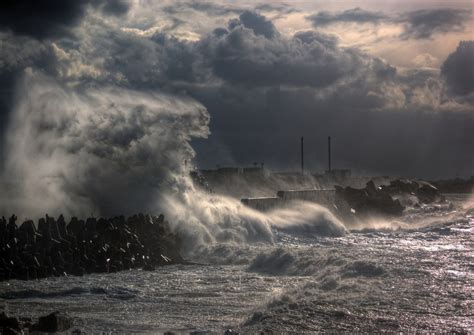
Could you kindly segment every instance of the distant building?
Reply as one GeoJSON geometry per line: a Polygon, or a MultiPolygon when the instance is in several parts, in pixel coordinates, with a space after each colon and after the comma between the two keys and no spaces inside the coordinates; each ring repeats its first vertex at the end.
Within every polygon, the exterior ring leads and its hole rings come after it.
{"type": "Polygon", "coordinates": [[[194,172],[194,177],[198,174],[206,178],[222,178],[236,176],[240,175],[241,176],[269,176],[269,171],[264,168],[263,164],[261,166],[243,167],[218,167],[215,169],[203,170],[197,171],[199,172],[194,172]]]}
{"type": "Polygon", "coordinates": [[[243,174],[246,176],[265,176],[269,175],[269,172],[262,166],[263,167],[258,167],[254,166],[256,167],[249,167],[243,168],[243,174]]]}
{"type": "Polygon", "coordinates": [[[332,169],[330,170],[326,170],[325,172],[325,176],[328,177],[336,179],[342,179],[349,178],[351,175],[351,170],[347,169],[332,169]]]}
{"type": "Polygon", "coordinates": [[[238,167],[221,167],[214,171],[214,173],[221,175],[230,175],[241,174],[242,172],[242,168],[238,167]]]}

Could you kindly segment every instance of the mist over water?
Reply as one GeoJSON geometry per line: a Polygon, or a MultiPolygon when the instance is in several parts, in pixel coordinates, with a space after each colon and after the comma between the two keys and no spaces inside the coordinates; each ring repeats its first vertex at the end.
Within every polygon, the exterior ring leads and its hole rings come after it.
{"type": "Polygon", "coordinates": [[[189,174],[195,152],[190,145],[191,138],[205,138],[209,133],[209,115],[202,105],[188,97],[154,92],[142,92],[110,86],[65,85],[53,79],[32,71],[27,71],[18,89],[17,101],[8,132],[6,168],[2,178],[14,186],[3,197],[0,210],[4,215],[15,213],[21,217],[37,218],[47,213],[54,215],[85,216],[89,215],[106,216],[144,212],[153,214],[164,213],[174,228],[184,236],[186,253],[190,254],[198,247],[224,243],[243,246],[249,243],[275,243],[275,232],[282,232],[296,236],[345,236],[349,231],[413,229],[436,224],[440,219],[436,217],[427,218],[418,212],[393,221],[375,217],[349,225],[341,222],[326,208],[308,202],[288,202],[285,207],[262,213],[242,205],[238,199],[206,192],[195,188],[189,174]]]}
{"type": "Polygon", "coordinates": [[[245,333],[269,329],[293,332],[331,330],[393,331],[420,328],[432,330],[474,329],[468,317],[471,298],[466,288],[473,275],[463,260],[472,258],[469,239],[474,221],[473,200],[457,200],[455,207],[437,205],[409,209],[397,220],[374,218],[349,224],[338,219],[326,208],[307,202],[289,202],[283,207],[263,213],[244,206],[238,199],[207,192],[195,187],[189,175],[195,153],[189,142],[193,138],[209,135],[209,116],[205,108],[194,100],[179,96],[153,92],[144,93],[117,87],[67,87],[48,77],[30,72],[25,75],[8,133],[8,161],[2,178],[16,187],[7,190],[0,203],[0,212],[36,218],[46,213],[85,216],[92,214],[106,216],[142,212],[154,214],[163,213],[172,226],[183,238],[183,254],[187,259],[202,264],[164,267],[150,273],[138,271],[45,279],[37,282],[11,281],[7,289],[0,290],[0,297],[14,314],[24,313],[24,305],[34,300],[37,308],[27,310],[27,315],[35,316],[60,308],[74,314],[81,328],[91,332],[107,329],[130,332],[175,329],[220,331],[229,325],[245,333]],[[105,300],[108,305],[106,315],[102,315],[105,300]]]}
{"type": "Polygon", "coordinates": [[[203,106],[189,98],[153,92],[146,93],[114,87],[80,87],[70,88],[52,79],[39,74],[27,73],[22,81],[14,113],[8,129],[6,170],[1,178],[14,184],[19,190],[0,208],[2,213],[15,213],[34,217],[48,212],[55,215],[62,213],[66,215],[112,215],[159,211],[159,198],[166,192],[178,192],[190,187],[184,168],[184,161],[193,159],[194,152],[189,143],[191,137],[207,137],[209,116],[203,106]]]}
{"type": "MultiPolygon", "coordinates": [[[[391,332],[424,330],[432,332],[472,332],[472,268],[472,244],[471,240],[474,218],[473,208],[462,208],[462,202],[457,202],[454,213],[444,210],[432,210],[430,214],[420,214],[420,217],[437,218],[431,225],[406,229],[357,230],[340,237],[322,237],[297,234],[292,230],[271,229],[254,235],[271,237],[271,241],[260,238],[260,243],[248,243],[230,224],[223,229],[221,222],[229,212],[221,208],[233,205],[221,199],[216,206],[220,219],[214,219],[213,225],[206,226],[199,221],[191,221],[189,227],[198,224],[199,229],[189,230],[186,242],[191,245],[188,255],[190,259],[207,265],[182,265],[162,267],[153,272],[135,270],[109,274],[94,274],[81,277],[50,278],[38,281],[0,283],[0,296],[13,314],[37,316],[59,308],[75,316],[75,325],[87,332],[112,331],[132,332],[207,331],[222,333],[228,327],[247,334],[267,330],[307,333],[326,331],[386,331],[391,332]],[[230,243],[226,236],[217,237],[215,231],[224,231],[233,237],[240,236],[239,242],[230,243]],[[25,305],[30,303],[36,307],[25,311],[25,305]],[[201,233],[201,229],[208,229],[209,235],[201,233]],[[208,236],[209,240],[201,240],[196,237],[208,236]]],[[[237,214],[231,219],[242,220],[237,214]]],[[[249,220],[256,220],[248,212],[249,220]]]]}
{"type": "Polygon", "coordinates": [[[325,208],[309,203],[290,203],[286,207],[265,214],[243,206],[238,199],[208,193],[195,188],[188,173],[195,153],[189,143],[192,138],[205,137],[209,134],[209,115],[203,106],[190,98],[153,92],[145,93],[127,89],[108,86],[67,86],[41,74],[27,71],[20,86],[14,113],[8,131],[6,168],[2,178],[13,186],[0,205],[0,211],[6,215],[16,213],[21,219],[25,217],[36,218],[45,214],[75,216],[109,216],[142,212],[154,214],[164,213],[173,226],[185,236],[188,252],[198,246],[226,243],[241,245],[248,243],[274,243],[273,229],[299,234],[322,236],[341,236],[347,233],[345,226],[325,208]]]}

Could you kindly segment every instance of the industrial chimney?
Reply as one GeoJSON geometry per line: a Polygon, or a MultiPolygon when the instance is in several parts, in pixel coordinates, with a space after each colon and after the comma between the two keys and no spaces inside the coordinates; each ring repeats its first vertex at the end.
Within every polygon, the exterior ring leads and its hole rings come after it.
{"type": "Polygon", "coordinates": [[[332,137],[328,136],[328,171],[331,172],[331,138],[332,137]]]}
{"type": "Polygon", "coordinates": [[[304,174],[304,138],[302,135],[301,140],[301,173],[304,174]]]}

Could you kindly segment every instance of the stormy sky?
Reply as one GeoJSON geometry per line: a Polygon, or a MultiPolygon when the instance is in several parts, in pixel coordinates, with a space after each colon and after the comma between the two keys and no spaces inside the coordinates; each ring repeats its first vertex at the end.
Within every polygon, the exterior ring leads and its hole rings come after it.
{"type": "MultiPolygon", "coordinates": [[[[105,86],[189,99],[203,105],[210,114],[210,136],[190,142],[196,152],[195,163],[202,168],[230,165],[242,166],[260,162],[275,170],[290,170],[299,167],[299,138],[304,135],[306,143],[306,166],[313,171],[323,171],[326,165],[326,137],[333,137],[333,168],[350,168],[359,173],[435,178],[474,175],[474,37],[473,8],[471,1],[332,1],[267,1],[229,1],[71,0],[7,0],[0,3],[0,158],[3,167],[8,157],[6,148],[11,120],[27,86],[21,84],[25,74],[34,73],[54,81],[64,89],[90,92],[105,86]]],[[[135,138],[129,131],[126,138],[135,138]]]]}

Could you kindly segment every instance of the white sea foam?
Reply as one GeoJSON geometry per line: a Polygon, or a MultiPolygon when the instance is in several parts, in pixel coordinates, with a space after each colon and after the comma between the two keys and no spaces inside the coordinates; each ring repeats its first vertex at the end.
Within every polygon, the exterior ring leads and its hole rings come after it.
{"type": "Polygon", "coordinates": [[[188,251],[198,246],[220,243],[240,244],[261,242],[274,243],[273,229],[299,234],[323,236],[343,236],[347,230],[329,211],[315,204],[295,203],[266,214],[245,207],[236,199],[195,190],[189,174],[190,163],[195,154],[189,142],[194,137],[207,137],[209,116],[204,106],[190,98],[154,92],[144,93],[122,88],[103,86],[97,87],[65,85],[38,73],[27,71],[19,88],[18,98],[8,131],[7,162],[2,179],[13,181],[15,194],[7,194],[0,204],[0,213],[17,213],[21,219],[26,216],[35,218],[47,213],[54,215],[60,214],[81,216],[129,214],[140,212],[156,214],[164,212],[173,225],[186,236],[188,251]]]}

